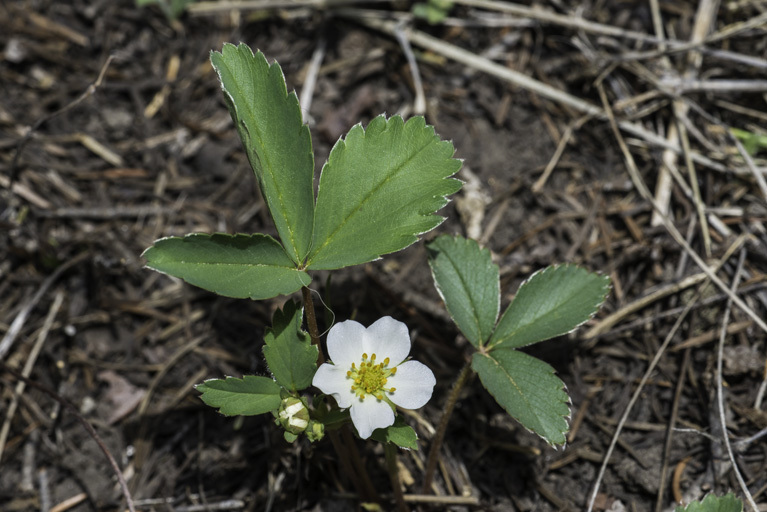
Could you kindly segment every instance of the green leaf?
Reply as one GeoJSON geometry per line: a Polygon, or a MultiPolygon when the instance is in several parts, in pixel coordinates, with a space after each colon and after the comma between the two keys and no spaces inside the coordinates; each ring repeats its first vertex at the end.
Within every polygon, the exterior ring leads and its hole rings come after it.
{"type": "Polygon", "coordinates": [[[280,386],[270,378],[259,376],[246,375],[242,379],[231,377],[224,379],[214,379],[208,380],[196,386],[196,389],[202,393],[200,397],[204,403],[219,410],[223,415],[256,415],[266,413],[278,409],[281,403],[280,386]]]}
{"type": "Polygon", "coordinates": [[[514,348],[528,345],[570,332],[593,316],[604,302],[610,287],[609,277],[589,272],[574,265],[559,265],[545,268],[535,273],[521,285],[512,303],[503,314],[488,344],[494,348],[514,348]]]}
{"type": "Polygon", "coordinates": [[[412,12],[415,17],[426,19],[431,24],[437,24],[443,22],[447,17],[453,5],[453,1],[437,0],[429,0],[429,3],[417,3],[413,5],[412,12]]]}
{"type": "Polygon", "coordinates": [[[294,264],[277,241],[266,235],[191,234],[184,237],[169,237],[158,240],[143,253],[149,268],[183,279],[189,283],[224,296],[239,298],[264,299],[291,293],[308,284],[312,280],[307,273],[296,269],[294,264]]]}
{"type": "Polygon", "coordinates": [[[720,497],[712,494],[705,497],[702,502],[695,501],[685,506],[679,506],[675,508],[675,512],[742,512],[743,508],[742,501],[736,497],[732,492],[720,497]]]}
{"type": "Polygon", "coordinates": [[[388,427],[384,428],[375,429],[371,436],[375,440],[384,443],[390,442],[402,448],[410,450],[418,450],[418,446],[417,441],[418,437],[413,428],[408,425],[399,414],[395,418],[394,424],[388,427]]]}
{"type": "Polygon", "coordinates": [[[270,66],[261,52],[254,54],[248,46],[225,44],[221,53],[211,51],[211,61],[218,74],[229,110],[246,150],[247,155],[287,253],[296,264],[300,264],[308,252],[311,241],[314,199],[313,192],[314,165],[310,131],[303,123],[298,100],[294,92],[288,94],[282,70],[276,62],[270,66]]]}
{"type": "Polygon", "coordinates": [[[313,244],[305,267],[315,269],[335,269],[367,262],[409,246],[417,240],[419,235],[429,231],[445,220],[433,213],[447,204],[447,196],[460,190],[461,182],[450,177],[460,169],[461,161],[452,158],[454,150],[450,142],[440,140],[431,126],[426,125],[423,117],[413,117],[405,123],[399,115],[387,119],[382,115],[372,120],[365,131],[360,124],[353,127],[344,139],[340,139],[333,148],[321,174],[315,213],[313,244]]]}
{"type": "Polygon", "coordinates": [[[503,408],[524,427],[540,436],[551,445],[563,445],[566,441],[565,434],[568,429],[567,419],[570,415],[569,400],[564,383],[556,376],[553,368],[544,362],[520,351],[509,349],[499,349],[487,355],[476,351],[472,357],[472,367],[478,374],[483,385],[503,408]]]}
{"type": "Polygon", "coordinates": [[[299,391],[311,385],[312,378],[317,368],[318,348],[311,344],[310,336],[301,329],[303,314],[303,309],[297,302],[287,301],[282,310],[275,311],[271,328],[267,329],[265,337],[264,357],[276,381],[284,387],[292,391],[299,391]]]}
{"type": "Polygon", "coordinates": [[[478,347],[488,340],[493,331],[500,307],[500,287],[498,266],[492,263],[490,251],[479,247],[476,241],[463,238],[443,235],[428,244],[429,262],[436,287],[445,304],[450,315],[461,331],[474,346],[478,347]]]}

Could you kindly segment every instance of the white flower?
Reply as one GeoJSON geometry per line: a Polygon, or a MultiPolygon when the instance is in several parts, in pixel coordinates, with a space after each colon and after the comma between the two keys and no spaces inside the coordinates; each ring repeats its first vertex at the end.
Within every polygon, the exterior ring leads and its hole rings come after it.
{"type": "Polygon", "coordinates": [[[321,364],[313,378],[313,385],[326,394],[332,395],[342,409],[350,408],[350,416],[361,438],[367,439],[375,429],[388,427],[393,424],[395,417],[394,410],[396,405],[406,409],[417,409],[426,404],[431,397],[436,380],[431,370],[420,362],[406,360],[411,347],[411,341],[406,324],[387,316],[378,320],[367,328],[355,321],[349,320],[332,326],[327,338],[327,350],[332,363],[321,364]]]}

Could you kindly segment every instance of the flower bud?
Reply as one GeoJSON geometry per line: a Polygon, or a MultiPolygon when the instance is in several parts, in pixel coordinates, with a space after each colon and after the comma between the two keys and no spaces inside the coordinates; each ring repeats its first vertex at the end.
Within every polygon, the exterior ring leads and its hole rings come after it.
{"type": "Polygon", "coordinates": [[[305,432],[310,442],[315,442],[321,440],[324,436],[324,432],[325,428],[323,423],[314,421],[309,421],[309,428],[305,432]]]}
{"type": "Polygon", "coordinates": [[[282,401],[278,413],[278,418],[281,425],[286,431],[295,434],[299,434],[305,430],[309,424],[309,411],[300,399],[293,397],[288,397],[282,401]]]}

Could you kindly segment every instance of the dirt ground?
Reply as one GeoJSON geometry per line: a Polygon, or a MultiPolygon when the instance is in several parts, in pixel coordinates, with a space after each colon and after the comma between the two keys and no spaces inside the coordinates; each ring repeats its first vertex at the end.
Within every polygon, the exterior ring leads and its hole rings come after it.
{"type": "MultiPolygon", "coordinates": [[[[613,290],[598,317],[571,335],[536,345],[529,351],[556,367],[572,398],[571,431],[566,449],[554,450],[509,418],[474,378],[465,388],[448,431],[431,503],[419,501],[425,456],[450,388],[469,351],[434,290],[422,242],[378,262],[336,272],[315,274],[312,287],[328,297],[336,320],[354,317],[366,325],[386,314],[406,322],[414,335],[414,356],[434,369],[438,382],[430,404],[406,418],[419,434],[421,450],[399,454],[405,496],[420,510],[583,511],[598,480],[595,510],[670,510],[676,499],[698,499],[710,491],[743,493],[727,456],[717,401],[717,362],[722,361],[724,414],[737,466],[761,511],[767,509],[767,456],[765,396],[767,337],[760,324],[767,315],[767,197],[764,128],[767,124],[767,12],[760,2],[723,2],[697,12],[698,2],[539,1],[542,10],[506,13],[457,4],[441,26],[418,20],[408,26],[476,54],[470,66],[412,42],[424,88],[427,120],[464,160],[464,188],[441,213],[448,219],[432,233],[469,234],[491,249],[501,270],[504,307],[529,273],[550,264],[569,261],[612,276],[613,290]],[[619,421],[654,357],[658,365],[642,386],[602,477],[597,478],[619,421]],[[482,58],[536,80],[539,89],[476,69],[482,58]],[[640,188],[669,193],[665,225],[640,188]],[[602,112],[585,112],[574,102],[550,97],[549,86],[602,112]],[[605,115],[599,89],[621,127],[620,141],[605,115]],[[729,303],[725,290],[734,285],[750,312],[729,303]],[[753,134],[740,152],[727,127],[753,134]],[[713,285],[695,258],[722,280],[713,285]],[[655,40],[657,24],[671,43],[655,40]],[[727,327],[721,357],[718,340],[727,327]],[[700,46],[685,44],[712,35],[700,46]]],[[[403,48],[392,36],[370,27],[358,11],[342,14],[311,5],[279,10],[208,11],[204,3],[171,22],[156,7],[137,8],[131,0],[5,0],[0,7],[0,473],[0,511],[126,511],[126,502],[107,459],[73,412],[41,388],[64,398],[96,430],[124,475],[138,511],[341,511],[361,508],[348,477],[340,473],[331,444],[286,443],[269,417],[227,418],[202,405],[193,386],[207,378],[268,372],[261,356],[264,330],[283,298],[259,302],[222,298],[143,268],[141,252],[159,237],[196,232],[275,232],[227,111],[208,56],[225,42],[244,42],[282,64],[289,89],[304,90],[316,48],[326,47],[308,109],[318,171],[339,135],[381,113],[412,115],[416,90],[403,48]],[[31,381],[19,395],[21,380],[7,368],[26,371],[31,381]]],[[[379,444],[356,440],[386,511],[394,506],[379,444]]],[[[408,16],[410,2],[374,2],[375,19],[408,16]]]]}

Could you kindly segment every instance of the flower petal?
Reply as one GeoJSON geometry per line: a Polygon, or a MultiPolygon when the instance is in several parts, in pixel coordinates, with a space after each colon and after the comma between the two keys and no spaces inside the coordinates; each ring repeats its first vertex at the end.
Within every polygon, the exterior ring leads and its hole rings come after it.
{"type": "Polygon", "coordinates": [[[348,370],[345,366],[341,366],[324,363],[316,371],[312,381],[312,384],[326,394],[332,395],[335,399],[339,407],[343,409],[350,407],[356,397],[351,390],[351,383],[346,374],[348,370]]]}
{"type": "Polygon", "coordinates": [[[364,351],[369,355],[375,353],[377,357],[377,361],[382,362],[387,356],[390,360],[389,366],[393,367],[404,361],[410,351],[411,345],[411,341],[407,326],[402,322],[396,320],[389,316],[386,316],[381,318],[367,328],[364,344],[364,351]]]}
{"type": "Polygon", "coordinates": [[[421,363],[416,361],[406,361],[398,366],[396,374],[388,378],[388,385],[395,387],[395,392],[388,395],[392,402],[401,407],[407,409],[417,409],[423,406],[428,402],[432,395],[436,380],[433,373],[428,367],[421,363]]]}
{"type": "Polygon", "coordinates": [[[364,351],[364,345],[363,341],[366,335],[366,328],[361,324],[352,320],[348,320],[336,324],[331,328],[327,336],[327,346],[329,358],[335,364],[344,367],[347,371],[353,362],[359,363],[361,360],[361,356],[364,351]]]}
{"type": "Polygon", "coordinates": [[[351,419],[358,432],[359,436],[363,439],[369,438],[373,431],[378,428],[384,428],[393,424],[395,418],[394,413],[390,405],[383,401],[378,400],[371,396],[367,396],[365,400],[356,399],[352,405],[350,412],[351,419]]]}

